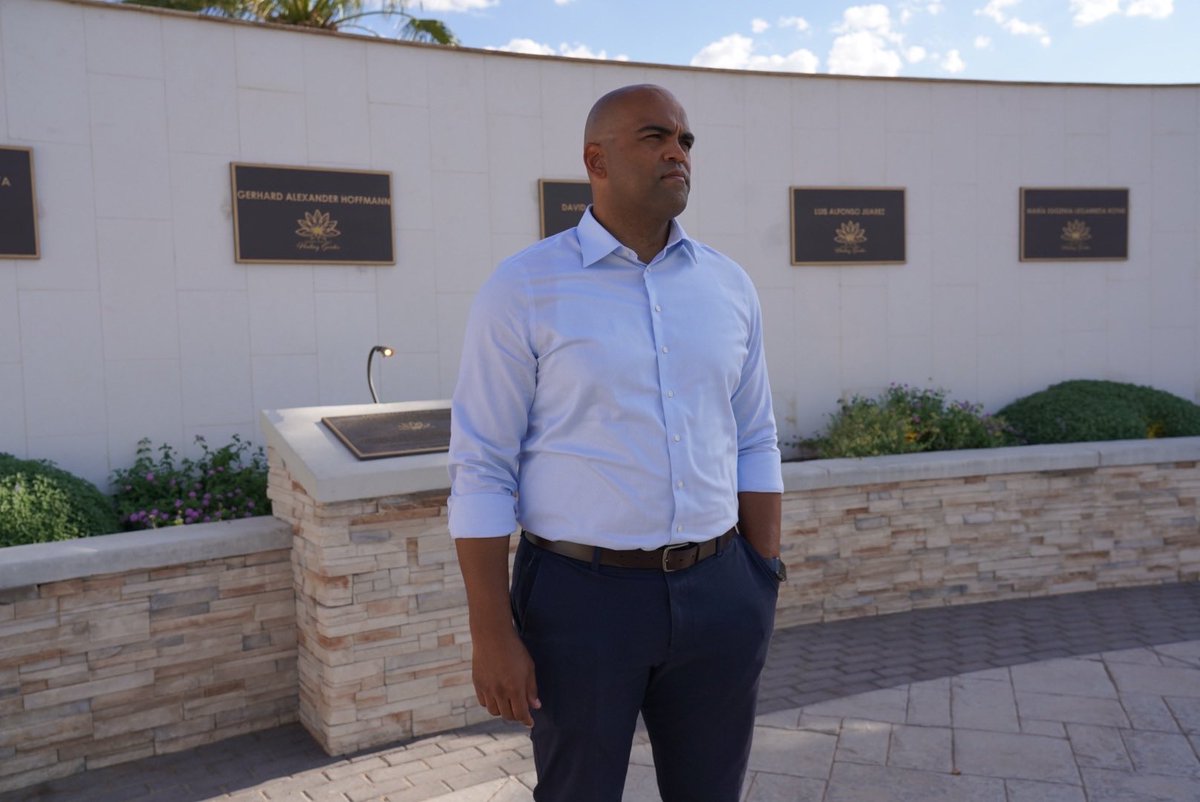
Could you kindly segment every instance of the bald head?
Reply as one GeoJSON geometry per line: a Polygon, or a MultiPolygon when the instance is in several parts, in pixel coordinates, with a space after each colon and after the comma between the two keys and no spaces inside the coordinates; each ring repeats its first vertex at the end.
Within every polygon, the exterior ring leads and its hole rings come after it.
{"type": "Polygon", "coordinates": [[[663,87],[651,84],[640,84],[626,86],[610,91],[596,101],[590,111],[585,124],[584,144],[599,143],[612,137],[622,115],[638,102],[644,100],[649,96],[657,96],[677,106],[679,105],[675,97],[663,87]]]}

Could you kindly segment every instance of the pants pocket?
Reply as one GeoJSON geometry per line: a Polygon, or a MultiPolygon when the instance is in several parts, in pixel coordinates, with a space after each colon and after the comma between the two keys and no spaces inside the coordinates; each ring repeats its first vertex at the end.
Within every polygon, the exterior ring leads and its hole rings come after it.
{"type": "Polygon", "coordinates": [[[737,539],[750,560],[754,565],[758,574],[769,583],[769,585],[773,590],[777,591],[780,584],[779,578],[768,562],[744,537],[739,534],[737,539]]]}
{"type": "Polygon", "coordinates": [[[519,634],[524,634],[527,622],[527,613],[543,555],[538,549],[522,539],[514,559],[513,574],[510,592],[510,606],[514,623],[519,634]]]}

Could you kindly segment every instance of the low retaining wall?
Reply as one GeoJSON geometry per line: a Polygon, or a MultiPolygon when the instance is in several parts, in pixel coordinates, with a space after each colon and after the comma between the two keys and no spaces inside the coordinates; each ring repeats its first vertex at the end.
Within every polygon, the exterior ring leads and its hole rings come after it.
{"type": "MultiPolygon", "coordinates": [[[[318,502],[272,449],[270,491],[277,519],[255,519],[0,550],[0,791],[77,771],[197,745],[299,719],[327,751],[340,754],[489,718],[476,704],[470,680],[470,644],[462,580],[446,528],[444,491],[350,501],[318,502]]],[[[778,626],[937,606],[1200,578],[1200,437],[785,464],[784,553],[792,576],[779,595],[778,626]]]]}
{"type": "Polygon", "coordinates": [[[789,567],[789,581],[781,590],[776,625],[784,626],[937,606],[1167,582],[1200,580],[1200,438],[1059,445],[785,464],[784,557],[789,567]]]}
{"type": "Polygon", "coordinates": [[[294,601],[290,528],[270,517],[0,549],[0,792],[88,769],[183,749],[296,720],[297,692],[294,601]]]}

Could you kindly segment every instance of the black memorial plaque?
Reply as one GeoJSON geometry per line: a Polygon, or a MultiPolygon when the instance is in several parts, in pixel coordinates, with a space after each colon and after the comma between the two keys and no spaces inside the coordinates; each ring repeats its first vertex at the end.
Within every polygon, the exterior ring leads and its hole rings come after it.
{"type": "Polygon", "coordinates": [[[302,167],[283,167],[231,163],[234,220],[235,260],[241,263],[308,263],[374,265],[394,265],[391,176],[388,172],[334,170],[302,167]]]}
{"type": "Polygon", "coordinates": [[[328,417],[320,419],[359,460],[367,460],[448,451],[450,436],[450,408],[328,417]]]}
{"type": "Polygon", "coordinates": [[[792,265],[837,264],[897,264],[906,262],[905,189],[899,188],[791,187],[792,246],[792,265]]]}
{"type": "Polygon", "coordinates": [[[0,146],[0,258],[39,258],[39,252],[32,156],[32,150],[28,148],[0,146]]]}
{"type": "Polygon", "coordinates": [[[1119,261],[1128,259],[1129,188],[1020,188],[1020,261],[1119,261]]]}
{"type": "Polygon", "coordinates": [[[586,181],[573,181],[540,179],[539,186],[541,237],[545,238],[569,229],[577,225],[587,207],[592,201],[590,184],[586,181]]]}

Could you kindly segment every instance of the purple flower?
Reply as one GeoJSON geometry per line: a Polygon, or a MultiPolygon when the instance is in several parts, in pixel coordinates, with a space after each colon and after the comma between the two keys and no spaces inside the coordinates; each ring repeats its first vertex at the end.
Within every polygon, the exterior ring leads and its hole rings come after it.
{"type": "Polygon", "coordinates": [[[152,483],[155,479],[155,474],[152,472],[147,472],[145,475],[145,480],[152,483]]]}

